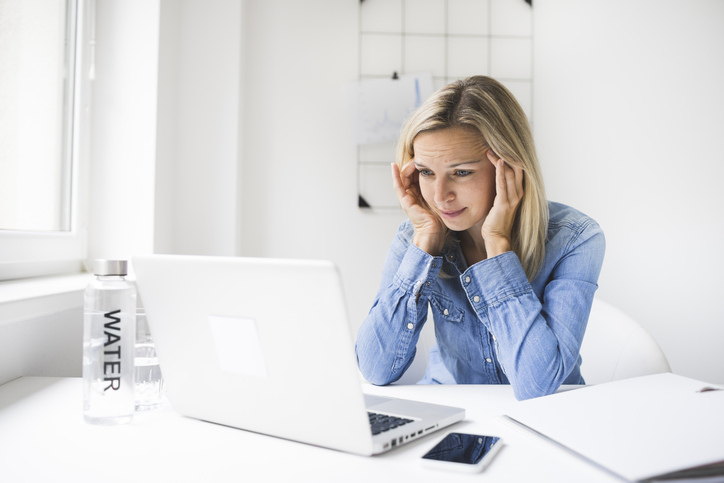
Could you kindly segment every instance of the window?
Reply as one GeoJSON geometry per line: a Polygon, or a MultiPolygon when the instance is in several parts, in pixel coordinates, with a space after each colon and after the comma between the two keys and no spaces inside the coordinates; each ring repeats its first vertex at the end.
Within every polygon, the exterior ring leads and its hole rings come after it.
{"type": "Polygon", "coordinates": [[[90,97],[89,83],[92,73],[93,3],[83,0],[50,0],[41,2],[21,0],[0,0],[0,126],[0,280],[56,273],[79,271],[85,255],[85,240],[82,213],[83,184],[90,97]]]}

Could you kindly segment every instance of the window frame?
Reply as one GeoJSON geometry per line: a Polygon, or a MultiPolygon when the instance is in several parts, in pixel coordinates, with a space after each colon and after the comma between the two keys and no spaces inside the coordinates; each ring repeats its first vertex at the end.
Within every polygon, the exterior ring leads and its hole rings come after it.
{"type": "Polygon", "coordinates": [[[69,84],[73,85],[65,90],[70,98],[64,113],[65,121],[62,126],[64,139],[63,154],[69,162],[66,163],[66,174],[70,179],[69,231],[41,232],[0,229],[0,280],[5,280],[80,272],[87,256],[87,229],[88,169],[92,83],[94,72],[95,28],[95,0],[66,0],[66,27],[71,34],[65,37],[76,41],[69,60],[69,84]]]}

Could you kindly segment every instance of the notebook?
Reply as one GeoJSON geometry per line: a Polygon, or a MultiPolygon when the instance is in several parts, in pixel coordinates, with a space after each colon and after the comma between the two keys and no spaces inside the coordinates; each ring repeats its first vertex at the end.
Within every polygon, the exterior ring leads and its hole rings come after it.
{"type": "Polygon", "coordinates": [[[193,418],[305,443],[363,455],[382,453],[461,420],[465,417],[465,409],[363,394],[347,317],[340,276],[334,264],[328,261],[165,255],[135,256],[133,263],[139,293],[155,343],[170,403],[177,412],[193,418]],[[404,424],[385,430],[381,425],[390,418],[370,422],[370,412],[403,419],[404,424]]]}
{"type": "Polygon", "coordinates": [[[710,479],[696,481],[724,481],[724,386],[706,383],[669,373],[627,379],[581,388],[518,403],[507,411],[506,420],[522,426],[590,463],[627,481],[677,481],[697,477],[706,477],[710,479]]]}

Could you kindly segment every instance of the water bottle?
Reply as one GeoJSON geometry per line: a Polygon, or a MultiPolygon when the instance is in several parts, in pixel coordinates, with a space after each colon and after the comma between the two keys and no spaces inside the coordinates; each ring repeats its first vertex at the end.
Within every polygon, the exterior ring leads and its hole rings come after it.
{"type": "Polygon", "coordinates": [[[127,423],[132,419],[135,410],[134,395],[134,356],[136,325],[136,288],[125,279],[127,272],[127,262],[116,260],[96,260],[94,264],[95,279],[86,288],[84,298],[83,380],[84,408],[84,418],[87,423],[109,425],[127,423]]]}
{"type": "Polygon", "coordinates": [[[135,411],[148,411],[162,407],[164,394],[164,383],[154,343],[142,304],[139,295],[136,316],[135,375],[135,411]]]}

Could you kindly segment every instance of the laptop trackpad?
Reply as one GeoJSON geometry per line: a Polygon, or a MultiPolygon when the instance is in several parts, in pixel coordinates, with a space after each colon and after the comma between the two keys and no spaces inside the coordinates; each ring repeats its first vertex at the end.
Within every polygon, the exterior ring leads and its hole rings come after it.
{"type": "Polygon", "coordinates": [[[369,409],[373,407],[393,400],[394,399],[383,397],[366,394],[364,394],[365,402],[367,408],[369,409]]]}

